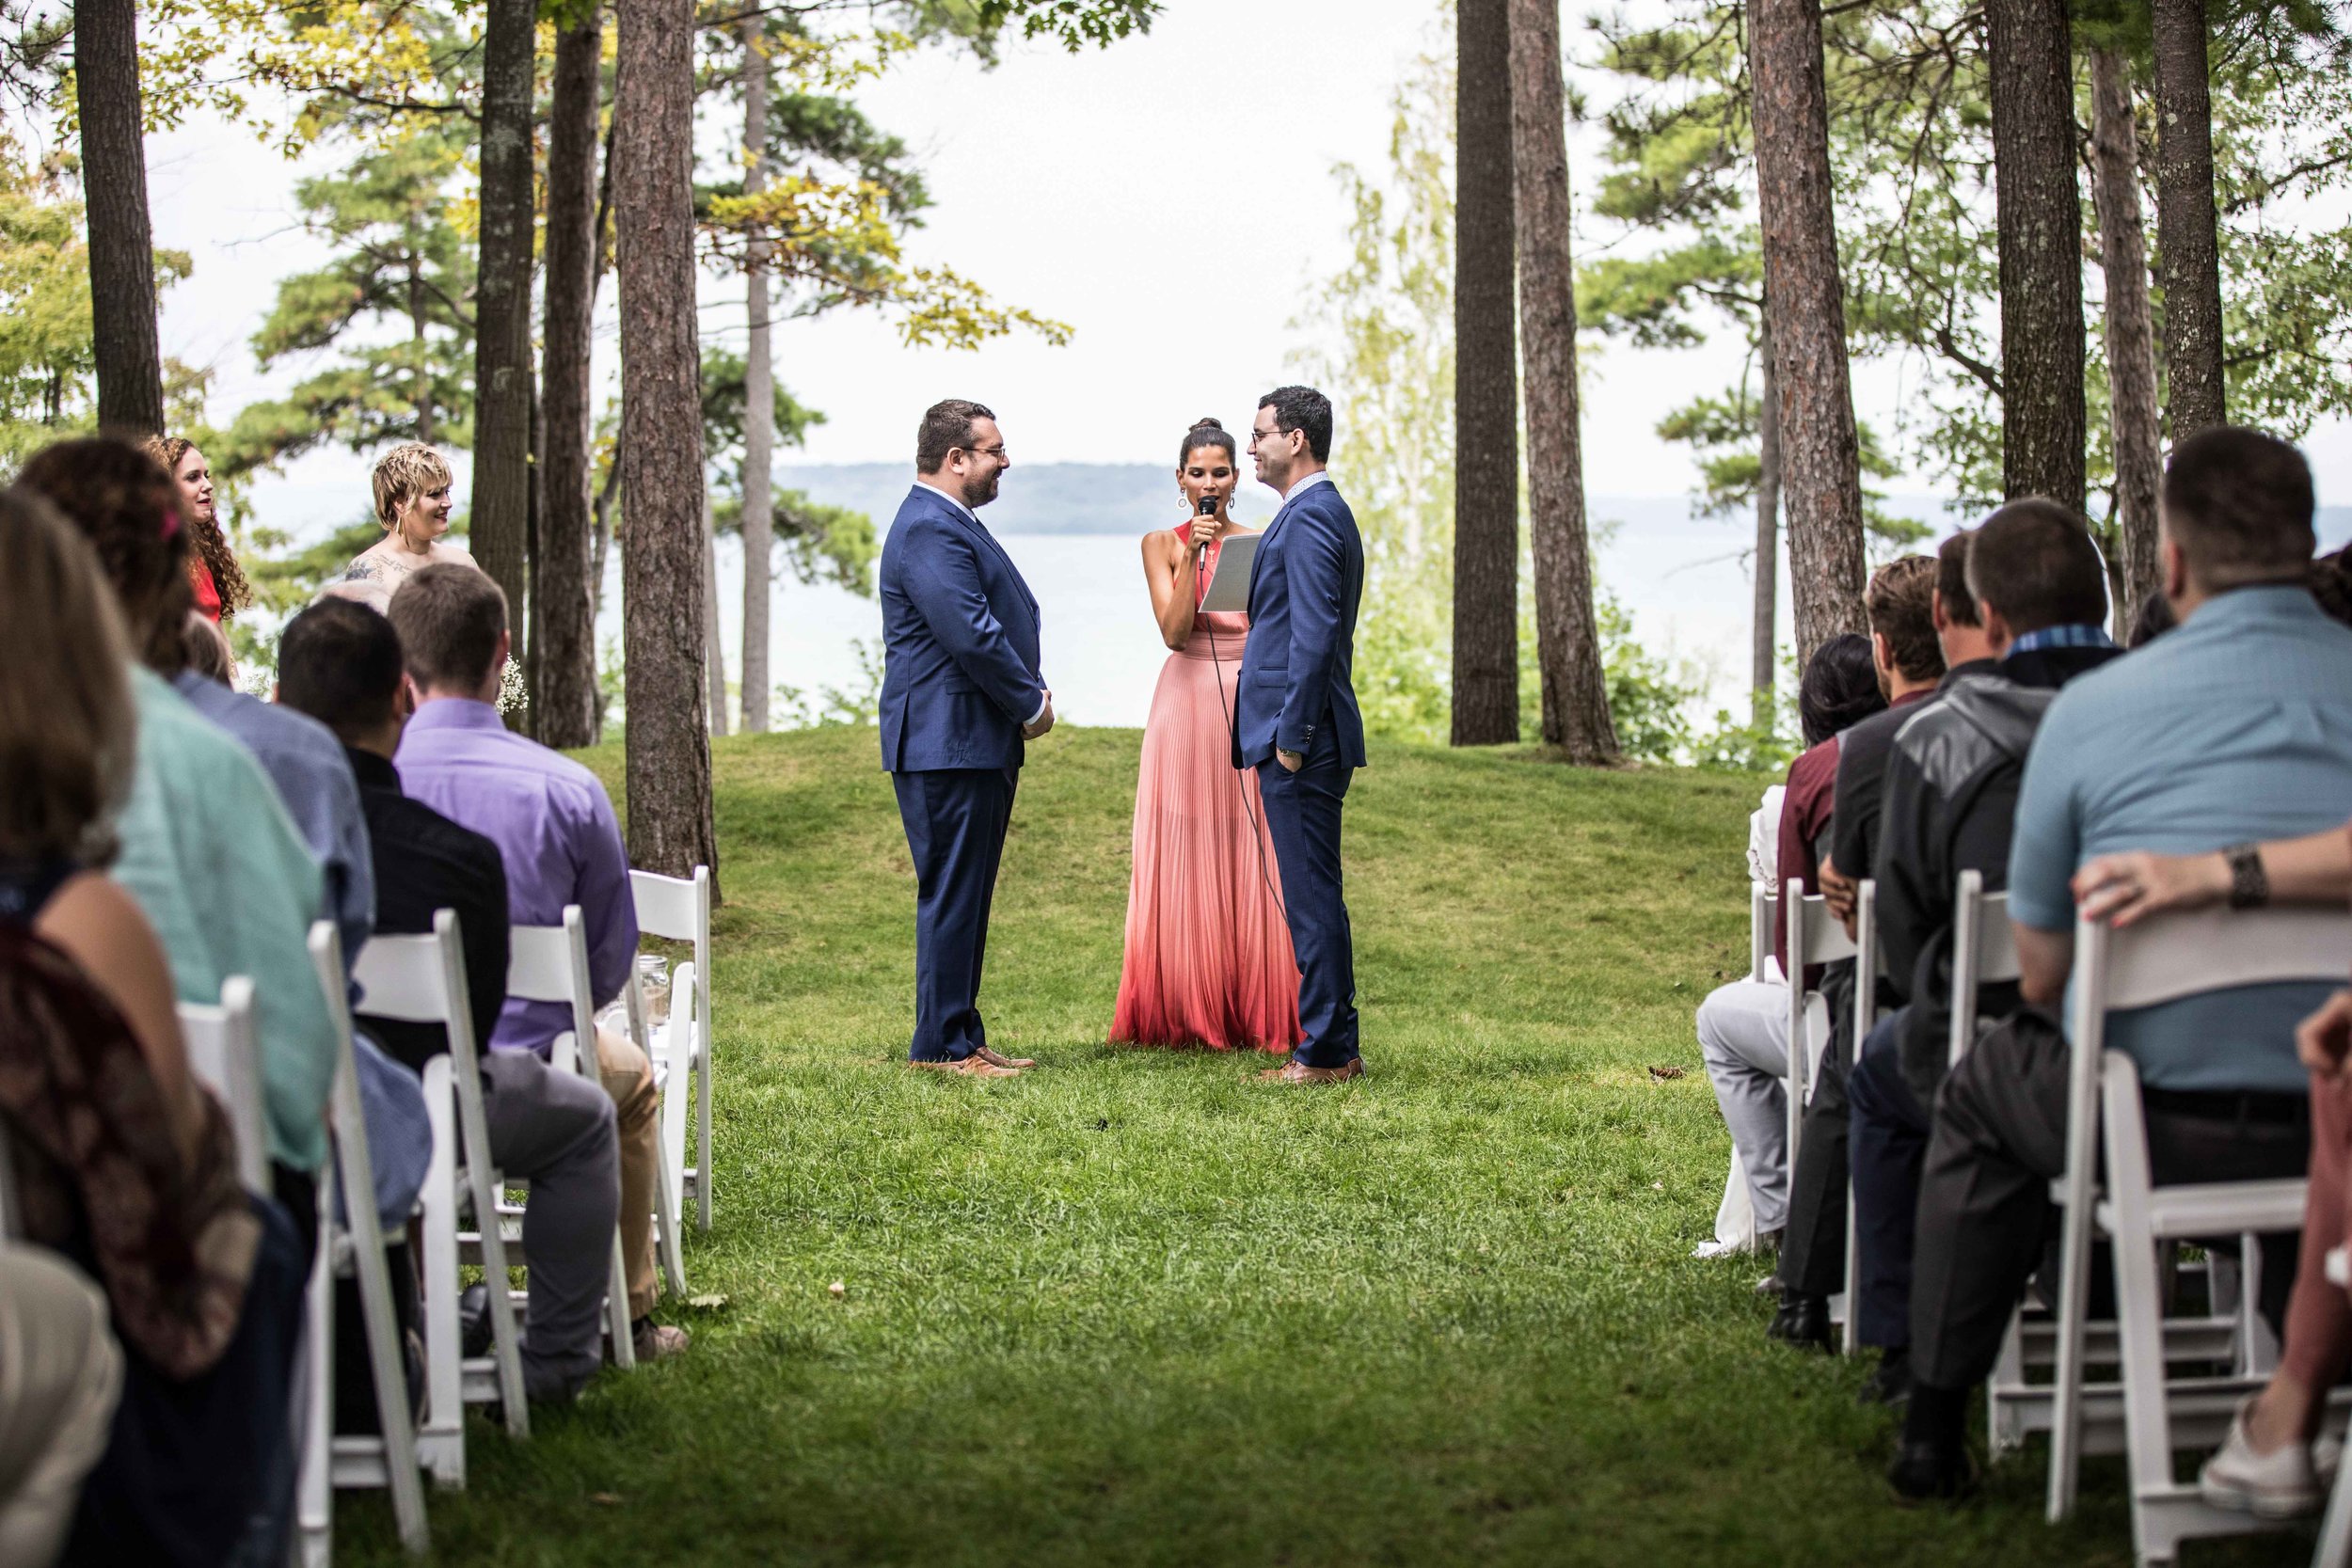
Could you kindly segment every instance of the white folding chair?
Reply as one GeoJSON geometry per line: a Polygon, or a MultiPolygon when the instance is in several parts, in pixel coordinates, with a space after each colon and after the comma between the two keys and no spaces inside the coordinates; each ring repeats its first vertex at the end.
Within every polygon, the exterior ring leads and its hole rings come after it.
{"type": "Polygon", "coordinates": [[[463,1487],[466,1478],[464,1404],[498,1402],[510,1437],[527,1438],[529,1427],[519,1353],[520,1336],[508,1289],[507,1257],[497,1216],[501,1179],[490,1159],[477,1052],[455,911],[437,911],[433,935],[373,936],[355,969],[367,1016],[443,1026],[449,1050],[428,1061],[422,1077],[435,1142],[423,1196],[427,1404],[418,1442],[421,1461],[442,1485],[463,1487]],[[471,1202],[488,1291],[494,1351],[490,1356],[469,1361],[463,1354],[460,1323],[460,1210],[471,1202]]]}
{"type": "Polygon", "coordinates": [[[215,1092],[224,1104],[236,1144],[240,1178],[249,1191],[265,1195],[272,1191],[265,1115],[253,1012],[253,983],[247,976],[232,975],[222,982],[218,1006],[180,1002],[177,1011],[191,1073],[215,1092]]]}
{"type": "MultiPolygon", "coordinates": [[[[1857,884],[1854,946],[1856,984],[1852,1040],[1856,1062],[1876,1021],[1876,983],[1884,962],[1875,926],[1875,879],[1864,879],[1857,884]]],[[[1850,1164],[1849,1191],[1846,1211],[1846,1243],[1842,1302],[1835,1319],[1841,1325],[1841,1353],[1851,1356],[1858,1352],[1859,1253],[1857,1216],[1850,1164]]]]}
{"type": "MultiPolygon", "coordinates": [[[[2107,1014],[2245,986],[2301,981],[2339,983],[2352,956],[2352,912],[2284,908],[2251,911],[2207,911],[2160,916],[2121,931],[2078,918],[2071,1012],[2067,1164],[2054,1193],[2064,1204],[2048,1512],[2055,1521],[2072,1511],[2082,1443],[2087,1308],[2092,1243],[2103,1233],[2111,1243],[2117,1301],[2117,1344],[2136,1555],[2142,1564],[2172,1562],[2183,1540],[2267,1528],[2265,1520],[2207,1506],[2195,1484],[2174,1480],[2174,1449],[2210,1447],[2224,1435],[2239,1403],[2265,1381],[2259,1370],[2225,1377],[2169,1378],[2156,1247],[2163,1242],[2299,1229],[2307,1185],[2302,1179],[2153,1186],[2137,1071],[2130,1057],[2103,1049],[2107,1014]],[[2093,1177],[2104,1148],[2105,1185],[2093,1177]]],[[[2250,1248],[2242,1293],[2250,1312],[2259,1263],[2250,1248]]]]}
{"type": "MultiPolygon", "coordinates": [[[[1947,1063],[1956,1066],[1980,1034],[1979,997],[1984,986],[2017,982],[2020,968],[2006,893],[1985,893],[1981,872],[1967,869],[1956,880],[1951,1005],[1947,1063]]],[[[2055,1369],[2057,1335],[2056,1319],[2028,1304],[2013,1313],[1986,1390],[1990,1449],[1994,1459],[2019,1449],[2030,1433],[2051,1430],[2055,1402],[2053,1383],[2034,1380],[2055,1369]]],[[[2246,1370],[2244,1317],[2233,1314],[2229,1294],[2234,1284],[2234,1264],[2216,1255],[2205,1261],[2207,1310],[2199,1315],[2169,1314],[2162,1320],[2167,1361],[2205,1364],[2229,1361],[2246,1370]]],[[[2121,1453],[2124,1442],[2120,1383],[2086,1380],[2081,1386],[2079,1453],[2121,1453]]],[[[2117,1330],[2113,1320],[2093,1320],[2084,1323],[2084,1365],[2113,1365],[2116,1359],[2117,1330]]]]}
{"type": "Polygon", "coordinates": [[[1780,900],[1776,893],[1762,884],[1753,884],[1751,891],[1751,968],[1748,979],[1768,984],[1777,976],[1772,934],[1779,917],[1780,900]]]}
{"type": "Polygon", "coordinates": [[[674,1123],[667,1107],[670,1093],[683,1094],[691,1072],[694,1090],[695,1160],[686,1164],[682,1117],[675,1118],[677,1132],[669,1148],[675,1156],[680,1197],[693,1200],[698,1229],[711,1228],[713,1049],[710,875],[707,866],[696,866],[691,879],[675,879],[634,869],[629,873],[636,916],[642,933],[693,945],[691,974],[674,974],[671,1021],[659,1040],[639,1039],[668,1069],[675,1087],[664,1085],[665,1133],[674,1123]],[[680,1027],[681,999],[691,1002],[691,1026],[680,1027]]]}
{"type": "MultiPolygon", "coordinates": [[[[512,927],[506,992],[511,999],[567,1005],[572,1013],[572,1027],[559,1035],[550,1048],[550,1065],[576,1072],[602,1089],[596,1044],[590,974],[583,916],[578,905],[565,906],[560,927],[512,927]]],[[[606,1318],[616,1365],[628,1370],[635,1366],[625,1259],[617,1226],[611,1251],[606,1318]]],[[[495,1224],[519,1237],[520,1208],[502,1208],[495,1224]]],[[[663,1184],[656,1181],[658,1198],[663,1184]]],[[[509,1186],[527,1185],[510,1180],[509,1186]]]]}
{"type": "MultiPolygon", "coordinates": [[[[332,1157],[319,1182],[319,1242],[310,1291],[295,1554],[305,1565],[324,1565],[330,1558],[333,1489],[389,1488],[401,1543],[413,1554],[427,1550],[429,1534],[399,1325],[395,1318],[358,1079],[340,939],[334,924],[320,920],[310,929],[308,942],[315,974],[328,1002],[338,1054],[332,1095],[332,1157]],[[335,1280],[347,1271],[357,1277],[380,1431],[375,1436],[334,1434],[334,1328],[335,1280]],[[342,1193],[344,1216],[337,1219],[336,1191],[342,1193]]],[[[249,1011],[250,987],[241,999],[249,1011]]]]}
{"type": "MultiPolygon", "coordinates": [[[[1802,1140],[1803,1124],[1812,1079],[1813,1034],[1809,1015],[1813,994],[1804,989],[1804,976],[1808,966],[1858,957],[1859,947],[1820,895],[1808,895],[1802,879],[1789,879],[1780,903],[1786,925],[1785,951],[1788,988],[1788,1008],[1787,1158],[1792,1191],[1802,1140]]],[[[1829,1307],[1832,1322],[1840,1325],[1843,1350],[1853,1350],[1852,1285],[1855,1271],[1851,1195],[1847,1207],[1846,1291],[1832,1297],[1829,1307]]],[[[1858,963],[1854,1022],[1859,1030],[1867,1033],[1875,999],[1873,986],[1859,983],[1861,969],[1858,963]]],[[[1820,1046],[1826,1052],[1830,1031],[1824,1020],[1820,1046]]],[[[1872,961],[1875,965],[1875,937],[1872,933],[1872,961]]]]}

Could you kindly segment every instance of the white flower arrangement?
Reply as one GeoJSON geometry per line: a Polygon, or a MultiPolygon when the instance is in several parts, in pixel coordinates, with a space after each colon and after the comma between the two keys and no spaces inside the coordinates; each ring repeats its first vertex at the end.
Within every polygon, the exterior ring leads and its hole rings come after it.
{"type": "Polygon", "coordinates": [[[497,709],[503,716],[527,708],[529,698],[520,663],[510,657],[502,670],[497,709]]]}

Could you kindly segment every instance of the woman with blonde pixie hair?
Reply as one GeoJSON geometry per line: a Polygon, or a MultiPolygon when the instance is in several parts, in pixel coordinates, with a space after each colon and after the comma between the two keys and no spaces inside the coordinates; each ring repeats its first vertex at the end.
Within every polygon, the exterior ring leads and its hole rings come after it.
{"type": "Polygon", "coordinates": [[[375,519],[386,531],[386,538],[353,560],[342,580],[379,583],[388,594],[421,566],[444,562],[475,565],[469,554],[445,542],[453,508],[453,475],[446,460],[431,445],[409,441],[392,449],[379,459],[372,474],[375,519]]]}

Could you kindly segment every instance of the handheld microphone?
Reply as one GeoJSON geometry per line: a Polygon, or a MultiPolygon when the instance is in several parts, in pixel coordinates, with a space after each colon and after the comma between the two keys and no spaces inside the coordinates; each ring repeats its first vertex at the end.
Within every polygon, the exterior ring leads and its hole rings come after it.
{"type": "Polygon", "coordinates": [[[1215,497],[1204,495],[1199,498],[1197,505],[1199,515],[1212,515],[1217,511],[1215,497]]]}

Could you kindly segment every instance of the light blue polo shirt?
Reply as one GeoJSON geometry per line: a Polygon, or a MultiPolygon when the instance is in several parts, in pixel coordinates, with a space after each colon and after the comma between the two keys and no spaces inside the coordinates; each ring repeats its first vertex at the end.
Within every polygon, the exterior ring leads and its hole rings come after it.
{"type": "MultiPolygon", "coordinates": [[[[2050,707],[2028,755],[2015,818],[2009,882],[2011,919],[2040,931],[2072,932],[2075,919],[2070,878],[2091,856],[2128,850],[2199,854],[2239,843],[2302,836],[2352,820],[2352,631],[2328,619],[2300,586],[2241,588],[2204,602],[2179,629],[2067,685],[2050,707]]],[[[2309,1077],[2294,1056],[2293,1028],[2330,993],[2328,984],[2257,985],[2110,1017],[2106,1043],[2134,1056],[2146,1084],[2171,1089],[2305,1091],[2309,1077]]]]}

